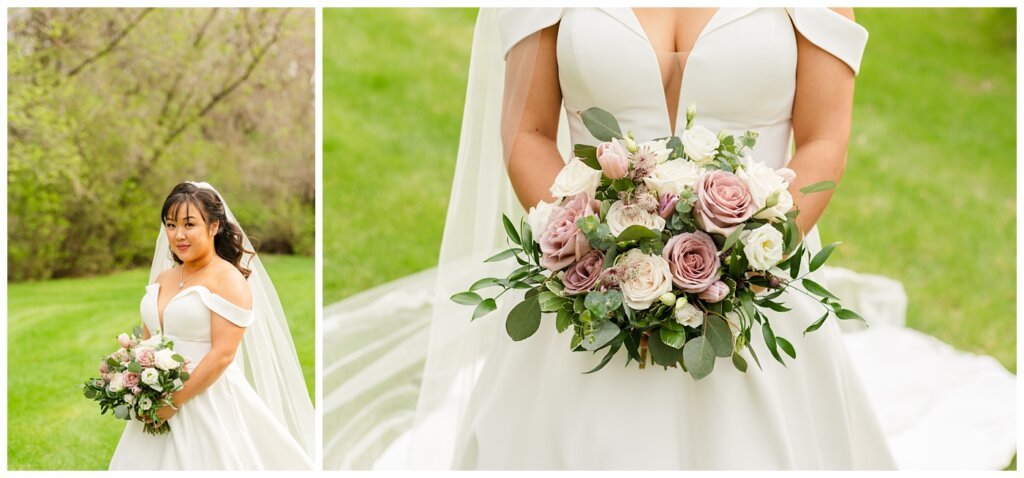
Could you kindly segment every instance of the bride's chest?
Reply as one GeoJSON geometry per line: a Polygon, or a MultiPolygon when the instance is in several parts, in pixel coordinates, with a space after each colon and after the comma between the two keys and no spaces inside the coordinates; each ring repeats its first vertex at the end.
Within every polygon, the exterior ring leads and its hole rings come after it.
{"type": "MultiPolygon", "coordinates": [[[[148,328],[152,331],[161,329],[160,312],[162,307],[163,330],[166,336],[192,341],[205,342],[210,341],[210,333],[211,311],[203,301],[197,289],[189,288],[176,292],[169,300],[165,297],[161,298],[159,288],[150,286],[140,304],[140,312],[148,328]]],[[[170,290],[165,293],[170,294],[170,290]]]]}
{"type": "MultiPolygon", "coordinates": [[[[692,100],[697,103],[702,116],[765,123],[787,118],[791,111],[795,80],[797,54],[795,33],[789,16],[783,8],[759,9],[719,9],[699,34],[691,51],[680,55],[676,68],[681,71],[679,102],[681,109],[692,100]]],[[[569,107],[601,106],[606,109],[660,114],[667,109],[663,78],[666,53],[656,52],[636,17],[629,8],[605,9],[567,9],[561,19],[557,41],[558,72],[564,100],[569,107]]]]}

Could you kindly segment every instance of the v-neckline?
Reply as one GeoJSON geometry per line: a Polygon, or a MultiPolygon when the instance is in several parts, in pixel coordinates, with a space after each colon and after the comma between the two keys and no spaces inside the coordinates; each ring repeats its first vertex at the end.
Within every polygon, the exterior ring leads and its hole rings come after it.
{"type": "Polygon", "coordinates": [[[718,8],[705,23],[687,54],[686,60],[683,62],[678,89],[678,100],[676,106],[675,124],[673,124],[670,105],[668,104],[667,93],[665,87],[666,82],[661,70],[661,64],[658,57],[658,53],[655,49],[644,27],[633,8],[627,7],[629,14],[647,46],[647,50],[657,71],[658,89],[660,93],[663,116],[670,136],[675,136],[679,118],[679,110],[682,103],[686,77],[690,62],[702,40],[709,31],[709,27],[714,23],[722,12],[724,8],[718,8]]]}
{"type": "Polygon", "coordinates": [[[163,310],[161,310],[159,301],[160,297],[160,291],[162,286],[158,281],[153,284],[156,286],[154,302],[154,307],[156,310],[159,329],[162,333],[165,331],[164,316],[168,307],[180,296],[191,289],[198,288],[203,288],[209,290],[209,289],[202,285],[194,285],[184,288],[179,291],[164,305],[163,310]]]}

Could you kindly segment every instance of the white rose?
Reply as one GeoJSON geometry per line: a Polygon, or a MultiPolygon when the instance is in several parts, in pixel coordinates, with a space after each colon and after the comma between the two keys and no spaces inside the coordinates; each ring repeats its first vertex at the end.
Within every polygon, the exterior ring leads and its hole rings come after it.
{"type": "Polygon", "coordinates": [[[684,131],[680,138],[683,145],[683,150],[686,156],[696,163],[703,165],[710,163],[713,159],[720,144],[716,134],[702,126],[695,125],[691,128],[684,131]]]}
{"type": "Polygon", "coordinates": [[[139,400],[139,406],[141,410],[149,410],[152,406],[152,400],[148,397],[143,396],[139,400]]]}
{"type": "Polygon", "coordinates": [[[651,214],[635,205],[627,205],[622,201],[616,201],[609,209],[605,218],[611,233],[616,237],[624,231],[627,227],[634,225],[640,225],[655,231],[662,231],[665,226],[665,219],[655,214],[651,214]]]}
{"type": "Polygon", "coordinates": [[[672,280],[668,262],[664,260],[661,256],[645,254],[637,247],[618,257],[617,263],[625,269],[624,277],[620,284],[623,300],[626,305],[634,310],[646,310],[663,295],[672,290],[672,280]]]}
{"type": "Polygon", "coordinates": [[[123,401],[127,404],[132,406],[135,402],[136,398],[133,394],[129,393],[123,396],[123,401]]]}
{"type": "Polygon", "coordinates": [[[766,224],[754,230],[742,232],[740,237],[744,252],[752,268],[761,271],[766,271],[782,260],[783,252],[783,235],[770,224],[766,224]]]}
{"type": "Polygon", "coordinates": [[[162,334],[158,331],[151,335],[149,339],[147,339],[142,341],[137,345],[141,346],[155,349],[162,341],[162,334]]]}
{"type": "Polygon", "coordinates": [[[533,233],[535,239],[539,237],[543,231],[545,231],[550,221],[550,218],[553,212],[558,209],[557,201],[552,203],[541,200],[535,207],[531,207],[528,213],[527,221],[533,233]]]}
{"type": "Polygon", "coordinates": [[[682,159],[678,159],[659,164],[654,170],[649,177],[643,179],[648,188],[655,190],[660,195],[668,193],[673,194],[678,196],[687,186],[693,187],[703,170],[694,162],[682,159]]]}
{"type": "Polygon", "coordinates": [[[776,204],[772,207],[760,212],[754,218],[771,220],[784,218],[786,213],[793,208],[793,198],[789,192],[786,180],[771,168],[762,162],[756,161],[749,157],[744,160],[743,166],[738,169],[736,174],[748,187],[757,210],[764,208],[770,196],[777,193],[778,197],[776,204]]]}
{"type": "Polygon", "coordinates": [[[112,374],[109,384],[107,385],[107,389],[111,392],[117,393],[124,390],[125,386],[124,381],[123,374],[119,372],[112,374]]]}
{"type": "Polygon", "coordinates": [[[601,171],[593,169],[585,164],[579,158],[575,158],[564,166],[555,179],[554,183],[549,190],[555,197],[562,198],[576,195],[584,192],[593,197],[600,182],[601,176],[601,171]]]}
{"type": "Polygon", "coordinates": [[[141,381],[146,384],[152,386],[158,384],[159,376],[158,371],[154,368],[145,368],[140,375],[141,381]]]}
{"type": "Polygon", "coordinates": [[[675,315],[676,321],[688,327],[699,327],[704,324],[704,313],[694,305],[684,300],[681,299],[676,302],[676,311],[675,315]]]}
{"type": "Polygon", "coordinates": [[[172,370],[177,368],[181,363],[173,358],[175,352],[170,349],[163,349],[156,352],[155,357],[155,366],[162,370],[172,370]]]}

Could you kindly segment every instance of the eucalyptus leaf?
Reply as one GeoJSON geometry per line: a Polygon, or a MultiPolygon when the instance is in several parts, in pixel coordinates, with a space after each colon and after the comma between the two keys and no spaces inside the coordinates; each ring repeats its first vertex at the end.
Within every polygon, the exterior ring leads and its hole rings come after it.
{"type": "Polygon", "coordinates": [[[733,344],[732,335],[729,327],[725,320],[717,316],[708,316],[705,322],[705,337],[711,345],[716,356],[721,357],[729,357],[733,352],[733,344]]]}
{"type": "Polygon", "coordinates": [[[523,340],[533,335],[539,328],[541,316],[539,301],[535,296],[518,304],[511,310],[506,321],[506,330],[510,338],[516,341],[523,340]]]}
{"type": "Polygon", "coordinates": [[[471,320],[474,320],[496,310],[497,307],[496,302],[493,298],[488,298],[480,302],[475,309],[471,320]]]}
{"type": "Polygon", "coordinates": [[[462,292],[454,295],[449,299],[454,302],[463,305],[476,305],[480,303],[483,299],[477,293],[473,292],[462,292]]]}
{"type": "Polygon", "coordinates": [[[620,127],[614,116],[610,113],[602,109],[595,107],[591,107],[583,112],[582,117],[584,125],[591,134],[593,136],[600,141],[607,142],[617,138],[624,138],[620,127]]]}
{"type": "Polygon", "coordinates": [[[702,335],[687,342],[683,349],[683,359],[687,370],[695,380],[699,380],[711,373],[714,367],[716,356],[712,346],[702,335]]]}
{"type": "Polygon", "coordinates": [[[638,241],[642,239],[652,238],[651,239],[660,237],[659,234],[646,227],[639,225],[631,225],[624,230],[617,238],[618,242],[638,241]]]}
{"type": "Polygon", "coordinates": [[[738,353],[734,352],[732,355],[732,361],[734,365],[738,370],[742,372],[746,372],[747,368],[747,364],[746,360],[741,357],[738,353]]]}
{"type": "Polygon", "coordinates": [[[610,321],[602,321],[593,329],[593,342],[588,338],[582,341],[582,345],[584,349],[592,351],[602,348],[618,336],[621,330],[617,325],[610,321]]]}
{"type": "Polygon", "coordinates": [[[661,338],[660,334],[652,334],[648,339],[648,348],[651,354],[652,361],[657,365],[666,366],[671,366],[676,364],[682,357],[682,352],[679,348],[675,348],[663,342],[661,338]]]}

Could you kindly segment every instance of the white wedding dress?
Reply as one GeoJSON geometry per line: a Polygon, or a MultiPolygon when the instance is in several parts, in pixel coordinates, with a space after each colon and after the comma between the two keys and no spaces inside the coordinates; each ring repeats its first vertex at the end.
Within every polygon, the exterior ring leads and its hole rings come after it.
{"type": "MultiPolygon", "coordinates": [[[[1015,378],[993,359],[956,352],[936,340],[903,327],[906,298],[898,282],[828,267],[812,274],[873,325],[865,331],[830,318],[820,330],[803,336],[803,330],[824,313],[820,303],[793,292],[779,298],[794,310],[785,314],[766,312],[777,333],[792,342],[798,356],[784,367],[772,359],[763,342],[753,340],[762,371],[745,351],[749,369],[743,374],[722,358],[711,375],[699,381],[677,369],[623,367],[624,350],[599,372],[583,376],[601,357],[569,350],[569,334],[558,335],[547,316],[535,336],[514,344],[500,325],[520,295],[506,298],[495,313],[470,323],[471,309],[446,300],[481,277],[503,277],[507,270],[480,261],[502,244],[501,226],[493,222],[510,203],[507,183],[459,189],[493,157],[463,157],[498,125],[469,118],[472,103],[487,103],[488,94],[471,77],[463,135],[440,267],[351,297],[325,310],[325,463],[326,467],[534,469],[842,469],[1003,468],[1016,448],[1015,378]],[[480,225],[471,239],[448,235],[461,220],[480,225]]],[[[697,125],[738,135],[750,129],[760,134],[752,155],[778,169],[789,161],[797,53],[795,31],[857,71],[868,34],[864,28],[827,8],[722,8],[709,20],[684,63],[678,101],[680,130],[686,104],[697,103],[697,125]]],[[[607,110],[640,141],[672,135],[658,59],[637,18],[629,8],[571,9],[514,9],[480,14],[496,17],[502,55],[538,31],[559,21],[556,56],[565,112],[560,140],[597,145],[576,113],[593,106],[607,110]]],[[[821,247],[816,229],[805,239],[812,252],[821,247]]],[[[474,47],[473,62],[483,66],[487,58],[474,47]]],[[[478,23],[477,36],[489,35],[478,23]]]]}
{"type": "MultiPolygon", "coordinates": [[[[178,412],[168,420],[171,430],[167,433],[155,436],[144,433],[142,422],[134,420],[128,422],[109,465],[110,470],[138,469],[153,470],[309,470],[315,468],[308,454],[282,423],[278,420],[249,383],[243,371],[240,351],[233,362],[213,384],[182,406],[178,412]]],[[[238,307],[200,284],[180,290],[166,306],[163,315],[165,335],[173,341],[175,350],[183,356],[190,358],[193,370],[211,349],[210,321],[212,312],[241,327],[252,326],[254,318],[253,310],[238,307]]],[[[149,284],[140,305],[143,321],[150,331],[160,330],[158,303],[160,283],[149,284]]]]}

